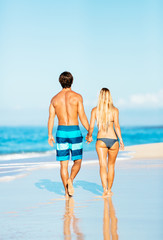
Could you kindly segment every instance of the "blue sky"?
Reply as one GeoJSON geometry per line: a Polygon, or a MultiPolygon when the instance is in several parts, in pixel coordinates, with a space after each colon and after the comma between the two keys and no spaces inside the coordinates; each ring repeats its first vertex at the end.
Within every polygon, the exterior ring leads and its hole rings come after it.
{"type": "Polygon", "coordinates": [[[59,0],[61,1],[49,0],[44,1],[38,0],[30,0],[26,1],[16,0],[1,0],[0,5],[0,62],[1,66],[0,75],[1,82],[0,95],[0,110],[1,114],[0,125],[47,125],[48,109],[50,100],[57,92],[61,90],[58,80],[60,73],[66,70],[71,72],[74,77],[74,83],[72,88],[83,95],[86,112],[89,118],[91,108],[96,104],[99,91],[103,87],[108,87],[111,91],[114,103],[120,109],[120,121],[122,125],[153,125],[162,124],[163,120],[163,87],[162,83],[163,75],[163,70],[162,66],[163,58],[163,17],[162,15],[163,5],[162,1],[142,0],[135,1],[123,0],[111,1],[83,0],[73,1],[59,0]]]}

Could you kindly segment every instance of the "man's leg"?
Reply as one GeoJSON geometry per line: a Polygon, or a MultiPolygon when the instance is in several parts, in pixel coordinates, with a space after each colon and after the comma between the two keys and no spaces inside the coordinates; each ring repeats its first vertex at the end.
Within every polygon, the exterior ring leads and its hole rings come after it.
{"type": "Polygon", "coordinates": [[[74,194],[73,183],[74,178],[75,178],[79,171],[81,167],[81,163],[82,161],[81,159],[79,160],[75,160],[73,165],[71,169],[70,179],[69,177],[68,182],[68,191],[69,195],[73,196],[72,195],[74,194]]]}
{"type": "Polygon", "coordinates": [[[75,160],[73,165],[71,169],[71,171],[70,178],[73,183],[73,181],[74,179],[78,173],[81,167],[81,164],[82,160],[81,159],[79,160],[75,160]]]}
{"type": "Polygon", "coordinates": [[[71,173],[69,178],[68,181],[68,194],[72,196],[74,194],[73,181],[76,176],[78,173],[81,167],[82,158],[83,146],[83,138],[81,132],[79,128],[79,126],[72,126],[71,132],[69,140],[69,147],[71,151],[71,158],[74,162],[74,163],[71,169],[71,173]]]}
{"type": "Polygon", "coordinates": [[[68,197],[68,192],[67,185],[69,177],[68,170],[68,162],[70,161],[67,160],[65,161],[60,161],[60,173],[61,177],[65,190],[65,196],[68,197]]]}

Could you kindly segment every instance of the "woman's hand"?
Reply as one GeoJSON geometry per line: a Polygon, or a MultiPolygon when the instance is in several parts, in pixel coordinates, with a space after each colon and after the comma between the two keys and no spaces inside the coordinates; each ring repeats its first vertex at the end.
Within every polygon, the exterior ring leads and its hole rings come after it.
{"type": "Polygon", "coordinates": [[[48,142],[51,147],[53,147],[53,143],[55,143],[54,137],[51,135],[50,137],[49,135],[48,142]]]}
{"type": "Polygon", "coordinates": [[[120,140],[120,150],[124,150],[124,145],[123,140],[120,140]]]}
{"type": "Polygon", "coordinates": [[[88,143],[88,144],[93,141],[93,139],[91,135],[90,137],[88,133],[85,139],[87,140],[86,143],[88,143]]]}

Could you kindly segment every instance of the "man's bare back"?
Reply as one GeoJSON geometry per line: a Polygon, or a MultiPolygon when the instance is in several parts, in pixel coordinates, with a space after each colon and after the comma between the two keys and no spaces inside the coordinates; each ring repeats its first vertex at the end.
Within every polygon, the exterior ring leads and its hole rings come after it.
{"type": "Polygon", "coordinates": [[[55,115],[57,116],[58,120],[58,125],[68,125],[66,126],[73,125],[79,125],[78,116],[83,126],[88,130],[89,126],[89,125],[84,109],[82,96],[79,94],[71,90],[71,88],[63,88],[59,93],[52,98],[51,103],[49,109],[49,118],[48,129],[50,130],[49,135],[52,135],[52,131],[54,120],[55,115]]]}
{"type": "Polygon", "coordinates": [[[78,114],[79,112],[79,117],[81,117],[81,114],[83,102],[81,95],[75,92],[70,89],[62,89],[58,94],[53,97],[51,103],[55,110],[55,114],[57,115],[58,121],[58,125],[77,125],[79,124],[78,119],[78,114]]]}

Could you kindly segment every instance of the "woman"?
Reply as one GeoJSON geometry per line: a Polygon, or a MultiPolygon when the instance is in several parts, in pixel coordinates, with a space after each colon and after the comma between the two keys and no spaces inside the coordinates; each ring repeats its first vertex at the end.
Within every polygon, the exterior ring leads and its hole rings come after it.
{"type": "Polygon", "coordinates": [[[98,155],[100,167],[100,175],[103,188],[103,197],[110,195],[112,195],[111,188],[113,184],[114,176],[114,171],[116,158],[119,150],[119,146],[118,137],[120,141],[120,149],[123,150],[124,146],[121,134],[121,131],[119,123],[119,112],[117,108],[113,106],[113,101],[109,89],[105,88],[102,88],[99,95],[98,103],[97,107],[93,108],[91,113],[91,117],[89,130],[86,138],[88,142],[92,142],[92,135],[95,123],[95,120],[97,120],[98,132],[97,136],[96,149],[98,155]],[[106,160],[108,156],[108,161],[106,160]]]}

